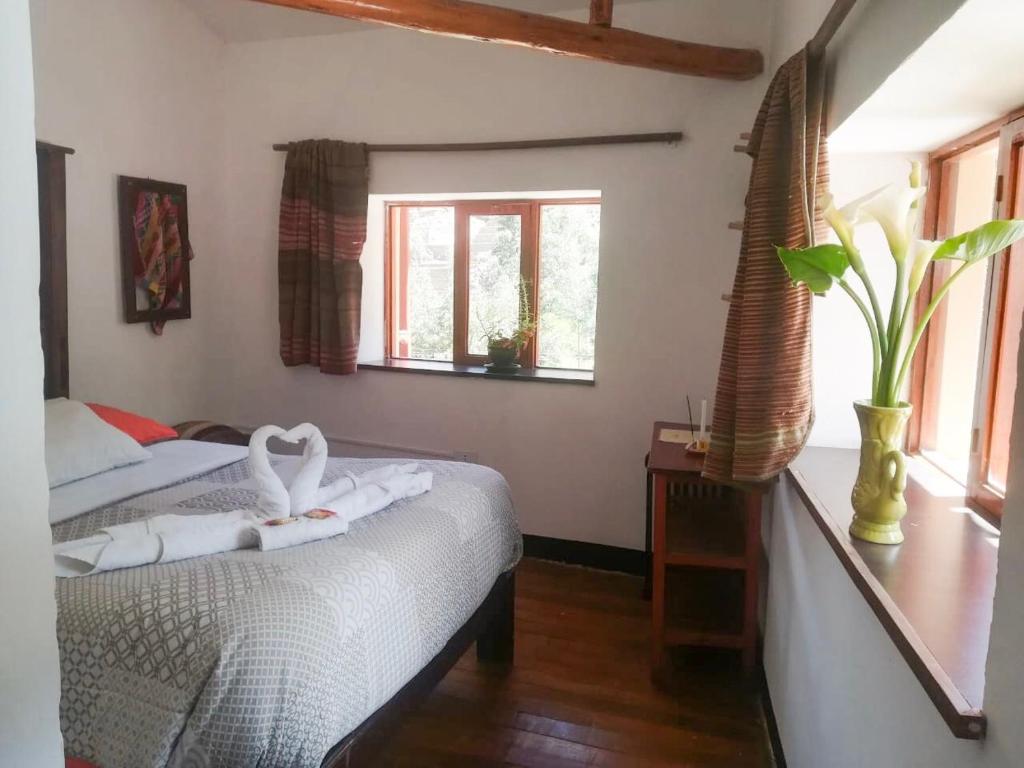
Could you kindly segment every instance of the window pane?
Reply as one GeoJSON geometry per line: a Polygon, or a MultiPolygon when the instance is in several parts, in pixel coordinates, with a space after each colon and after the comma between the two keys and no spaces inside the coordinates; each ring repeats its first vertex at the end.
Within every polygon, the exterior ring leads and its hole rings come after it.
{"type": "Polygon", "coordinates": [[[537,363],[539,367],[594,370],[600,212],[600,204],[561,204],[542,206],[540,220],[540,253],[538,347],[537,363]]]}
{"type": "Polygon", "coordinates": [[[486,333],[509,335],[518,328],[522,217],[517,214],[469,215],[469,260],[468,354],[483,355],[487,353],[486,333]]]}
{"type": "Polygon", "coordinates": [[[400,207],[392,209],[392,255],[393,357],[445,361],[453,360],[454,256],[454,209],[450,207],[400,207]]]}
{"type": "MultiPolygon", "coordinates": [[[[1005,494],[1008,471],[1010,434],[1017,383],[1017,361],[1024,309],[1024,266],[1020,263],[1024,255],[1024,246],[1019,242],[1012,246],[1005,268],[1005,300],[1002,326],[997,341],[999,350],[996,367],[991,432],[989,447],[989,471],[988,482],[1001,492],[1005,494]]],[[[1012,187],[1007,190],[1013,205],[1012,216],[1017,219],[1024,216],[1024,160],[1024,147],[1018,144],[1011,148],[1017,159],[1011,166],[1017,169],[1016,179],[1006,181],[1012,187]]]]}
{"type": "MultiPolygon", "coordinates": [[[[935,329],[941,337],[941,357],[938,365],[929,365],[928,377],[933,377],[936,407],[934,425],[925,428],[922,442],[929,458],[962,483],[967,481],[979,362],[982,346],[982,330],[987,297],[988,263],[975,266],[963,274],[950,290],[945,301],[945,318],[935,329]]],[[[990,220],[993,212],[993,193],[997,170],[998,142],[992,142],[962,155],[955,163],[955,188],[950,190],[947,231],[939,234],[943,237],[970,230],[990,220]]]]}

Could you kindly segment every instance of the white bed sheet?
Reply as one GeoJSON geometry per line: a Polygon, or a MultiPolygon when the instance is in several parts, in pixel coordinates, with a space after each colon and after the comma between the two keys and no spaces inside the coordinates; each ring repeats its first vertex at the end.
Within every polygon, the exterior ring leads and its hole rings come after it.
{"type": "Polygon", "coordinates": [[[139,463],[114,469],[51,489],[50,493],[49,520],[51,524],[62,522],[89,511],[217,469],[247,457],[248,447],[187,440],[173,440],[149,446],[152,458],[139,463]]]}

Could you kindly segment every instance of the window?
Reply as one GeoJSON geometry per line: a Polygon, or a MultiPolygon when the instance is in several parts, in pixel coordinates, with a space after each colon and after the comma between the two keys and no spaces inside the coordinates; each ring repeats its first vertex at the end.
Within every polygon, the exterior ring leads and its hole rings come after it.
{"type": "MultiPolygon", "coordinates": [[[[1008,467],[1009,435],[1016,385],[1018,347],[1024,303],[1024,271],[1019,244],[968,271],[950,291],[946,301],[935,314],[923,343],[923,353],[917,356],[910,395],[916,411],[910,434],[910,449],[920,453],[967,487],[967,496],[991,514],[1001,516],[1008,467]]],[[[938,240],[977,226],[993,217],[1020,218],[1024,213],[1024,118],[992,127],[962,141],[947,152],[930,157],[929,194],[925,219],[925,237],[938,240]]],[[[950,263],[938,262],[932,266],[931,291],[922,290],[917,309],[922,309],[950,273],[950,263]]]]}
{"type": "Polygon", "coordinates": [[[520,354],[520,363],[526,367],[593,371],[595,350],[600,201],[596,199],[547,199],[543,200],[467,200],[448,202],[392,202],[386,204],[386,346],[389,359],[438,361],[477,366],[487,361],[487,333],[509,333],[517,328],[522,307],[536,324],[536,333],[520,354]]]}

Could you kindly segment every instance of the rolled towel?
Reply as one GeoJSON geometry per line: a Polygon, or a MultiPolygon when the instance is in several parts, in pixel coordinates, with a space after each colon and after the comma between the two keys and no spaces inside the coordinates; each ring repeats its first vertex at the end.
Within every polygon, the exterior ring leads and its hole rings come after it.
{"type": "Polygon", "coordinates": [[[331,501],[321,504],[320,507],[336,514],[350,523],[381,510],[398,500],[422,494],[431,489],[433,476],[431,472],[410,474],[396,474],[389,478],[371,482],[360,483],[357,488],[331,501]]]}
{"type": "Polygon", "coordinates": [[[353,490],[365,484],[386,481],[400,474],[411,474],[416,472],[420,466],[416,463],[408,463],[406,464],[393,464],[367,471],[361,475],[357,476],[350,472],[346,472],[344,476],[319,489],[316,506],[322,506],[353,490]]]}
{"type": "Polygon", "coordinates": [[[270,521],[254,527],[260,550],[267,551],[323,539],[347,532],[350,523],[381,510],[398,500],[422,494],[430,490],[432,486],[432,472],[416,473],[393,473],[390,478],[373,482],[364,482],[366,475],[353,479],[360,486],[319,507],[319,511],[326,511],[330,516],[321,519],[305,516],[280,524],[270,521]]]}
{"type": "Polygon", "coordinates": [[[348,531],[348,521],[337,516],[325,519],[314,519],[306,517],[294,518],[284,525],[270,525],[264,524],[256,526],[254,530],[260,551],[269,551],[294,546],[332,537],[348,531]]]}
{"type": "Polygon", "coordinates": [[[90,537],[54,545],[54,552],[57,575],[64,577],[87,575],[112,570],[156,563],[167,563],[185,559],[255,546],[256,542],[253,530],[259,517],[250,510],[235,511],[202,515],[161,515],[142,521],[109,527],[90,537]]]}

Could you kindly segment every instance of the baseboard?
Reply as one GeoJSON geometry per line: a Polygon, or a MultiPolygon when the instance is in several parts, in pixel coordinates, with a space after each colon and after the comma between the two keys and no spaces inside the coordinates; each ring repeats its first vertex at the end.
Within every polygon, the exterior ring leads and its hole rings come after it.
{"type": "Polygon", "coordinates": [[[762,664],[760,671],[761,704],[773,760],[775,768],[786,768],[786,762],[777,721],[774,711],[766,676],[762,664]]]}
{"type": "Polygon", "coordinates": [[[645,555],[643,551],[613,546],[524,534],[524,554],[530,557],[634,575],[643,575],[645,570],[645,555]]]}

